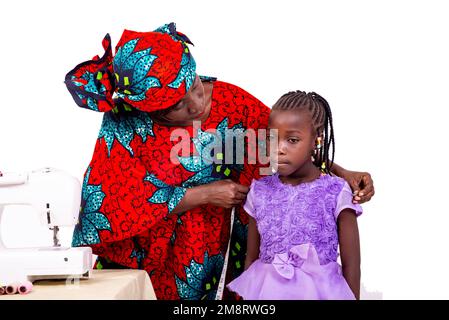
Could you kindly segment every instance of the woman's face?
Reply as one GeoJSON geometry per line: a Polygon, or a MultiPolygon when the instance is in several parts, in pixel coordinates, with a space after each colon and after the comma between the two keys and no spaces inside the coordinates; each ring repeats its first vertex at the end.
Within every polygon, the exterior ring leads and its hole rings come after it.
{"type": "Polygon", "coordinates": [[[198,75],[197,75],[192,86],[186,94],[183,99],[179,101],[176,105],[170,108],[167,113],[162,116],[162,120],[172,125],[178,125],[182,126],[191,125],[193,121],[202,119],[201,118],[204,114],[206,110],[206,100],[204,87],[198,75]]]}

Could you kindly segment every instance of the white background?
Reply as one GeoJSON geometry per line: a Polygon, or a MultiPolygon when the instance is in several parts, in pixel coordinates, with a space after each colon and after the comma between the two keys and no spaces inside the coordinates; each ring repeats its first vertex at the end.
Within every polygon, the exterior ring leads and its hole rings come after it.
{"type": "MultiPolygon", "coordinates": [[[[0,15],[0,171],[26,171],[46,166],[62,169],[81,179],[91,157],[103,115],[77,108],[63,82],[65,74],[77,64],[103,52],[101,41],[106,33],[111,33],[114,48],[124,28],[140,31],[150,31],[165,23],[176,21],[178,30],[188,35],[195,45],[192,49],[200,74],[214,76],[242,87],[270,106],[285,92],[297,89],[318,92],[328,100],[333,110],[336,134],[336,162],[349,169],[371,172],[375,182],[376,194],[372,201],[364,205],[365,214],[359,219],[362,245],[362,282],[372,297],[387,299],[449,299],[448,254],[449,213],[446,206],[447,157],[447,126],[449,115],[447,98],[449,70],[449,21],[445,1],[223,1],[219,3],[212,1],[15,1],[3,3],[0,15]]],[[[2,224],[5,242],[11,246],[51,243],[51,234],[37,225],[37,220],[29,211],[9,209],[2,224]]],[[[70,243],[70,230],[62,234],[65,245],[70,243]]]]}

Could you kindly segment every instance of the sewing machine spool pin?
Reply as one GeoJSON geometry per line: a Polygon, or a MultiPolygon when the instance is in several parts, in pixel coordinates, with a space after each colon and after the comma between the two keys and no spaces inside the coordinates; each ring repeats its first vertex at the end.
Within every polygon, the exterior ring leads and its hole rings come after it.
{"type": "MultiPolygon", "coordinates": [[[[58,233],[59,231],[59,227],[57,226],[55,226],[51,228],[48,228],[53,231],[53,246],[56,247],[60,247],[61,245],[59,241],[58,233]]],[[[51,225],[51,217],[50,204],[48,203],[46,203],[47,213],[47,219],[48,225],[51,225]]]]}

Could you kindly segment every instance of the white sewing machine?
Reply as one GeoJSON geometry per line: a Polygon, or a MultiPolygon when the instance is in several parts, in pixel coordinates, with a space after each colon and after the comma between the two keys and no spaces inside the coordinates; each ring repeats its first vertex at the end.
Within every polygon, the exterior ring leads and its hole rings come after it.
{"type": "Polygon", "coordinates": [[[0,230],[0,282],[4,283],[14,277],[18,280],[63,279],[89,278],[92,267],[92,250],[88,247],[73,248],[60,246],[58,236],[59,226],[73,226],[77,224],[81,199],[81,189],[79,181],[75,178],[61,171],[50,168],[45,168],[27,173],[3,173],[0,177],[0,224],[5,206],[12,205],[30,205],[39,216],[42,224],[47,225],[49,229],[53,231],[53,247],[21,248],[6,248],[2,240],[1,229],[0,230]],[[17,274],[12,276],[12,272],[17,274]]]}

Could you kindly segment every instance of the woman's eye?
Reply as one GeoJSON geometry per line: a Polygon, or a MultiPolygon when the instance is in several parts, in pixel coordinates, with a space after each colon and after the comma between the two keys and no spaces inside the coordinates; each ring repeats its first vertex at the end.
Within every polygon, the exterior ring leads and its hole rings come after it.
{"type": "Polygon", "coordinates": [[[184,104],[179,104],[172,110],[176,111],[181,110],[184,106],[184,104]]]}
{"type": "Polygon", "coordinates": [[[192,89],[196,88],[198,85],[198,81],[199,80],[195,79],[191,87],[192,87],[192,89]]]}

